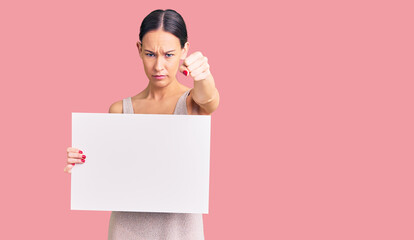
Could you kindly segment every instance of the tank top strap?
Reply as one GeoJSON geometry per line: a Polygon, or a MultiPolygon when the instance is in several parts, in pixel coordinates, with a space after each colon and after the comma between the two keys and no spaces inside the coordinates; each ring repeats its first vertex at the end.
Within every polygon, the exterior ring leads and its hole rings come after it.
{"type": "MultiPolygon", "coordinates": [[[[173,114],[178,115],[188,115],[187,107],[187,103],[186,100],[188,96],[190,93],[191,89],[189,90],[187,90],[178,100],[176,104],[175,109],[173,114]]],[[[133,108],[131,96],[127,98],[123,99],[123,113],[126,114],[134,114],[134,110],[133,108]]],[[[198,110],[196,106],[194,104],[192,110],[192,111],[194,115],[198,114],[198,110]]]]}
{"type": "Polygon", "coordinates": [[[123,113],[126,114],[134,114],[133,105],[132,106],[132,101],[131,97],[129,97],[124,99],[123,100],[123,113]]]}
{"type": "MultiPolygon", "coordinates": [[[[178,99],[174,112],[174,114],[179,115],[188,115],[187,107],[187,103],[186,100],[190,93],[191,89],[189,89],[178,99]]],[[[195,105],[193,105],[192,112],[194,115],[198,114],[198,111],[195,105]]]]}
{"type": "Polygon", "coordinates": [[[176,115],[186,115],[188,114],[187,109],[186,99],[191,89],[189,90],[187,90],[178,100],[176,104],[175,109],[173,114],[176,115]]]}

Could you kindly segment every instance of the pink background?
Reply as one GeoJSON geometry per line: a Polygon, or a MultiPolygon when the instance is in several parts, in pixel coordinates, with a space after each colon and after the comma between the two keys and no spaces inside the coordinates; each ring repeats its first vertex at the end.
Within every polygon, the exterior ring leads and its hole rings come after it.
{"type": "MultiPolygon", "coordinates": [[[[36,236],[45,239],[106,239],[110,212],[70,211],[70,175],[63,172],[66,159],[66,149],[71,143],[71,112],[107,112],[113,102],[136,94],[146,86],[147,80],[135,45],[142,20],[151,10],[172,8],[181,13],[188,25],[190,52],[201,51],[208,59],[221,96],[220,107],[212,116],[210,214],[204,215],[205,239],[414,239],[413,149],[414,139],[413,89],[414,85],[413,1],[262,1],[245,2],[207,1],[157,1],[156,5],[139,1],[9,1],[0,3],[1,45],[1,152],[2,162],[1,181],[2,239],[30,239],[36,236]]],[[[192,87],[192,79],[179,75],[180,82],[192,87]]]]}

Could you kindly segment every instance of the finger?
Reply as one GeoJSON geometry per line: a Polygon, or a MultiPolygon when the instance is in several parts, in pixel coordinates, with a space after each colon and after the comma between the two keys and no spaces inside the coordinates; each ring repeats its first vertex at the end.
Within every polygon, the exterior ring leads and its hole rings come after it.
{"type": "Polygon", "coordinates": [[[190,65],[194,62],[199,58],[202,58],[203,56],[201,52],[200,51],[196,51],[198,52],[195,52],[186,58],[184,59],[183,63],[186,67],[190,65]]]}
{"type": "Polygon", "coordinates": [[[202,57],[198,59],[194,62],[188,66],[187,67],[190,71],[191,72],[198,68],[206,63],[207,63],[207,61],[205,57],[202,57]]]}
{"type": "Polygon", "coordinates": [[[186,76],[188,76],[189,72],[190,72],[187,68],[187,67],[182,64],[181,66],[180,64],[179,71],[185,75],[186,76]]]}
{"type": "Polygon", "coordinates": [[[70,158],[68,158],[67,162],[68,164],[83,163],[85,162],[85,159],[70,158]]]}
{"type": "Polygon", "coordinates": [[[209,65],[207,63],[202,65],[201,65],[197,68],[192,71],[190,71],[190,73],[191,77],[195,78],[197,76],[208,69],[209,69],[209,65]]]}
{"type": "Polygon", "coordinates": [[[183,63],[179,68],[180,72],[181,72],[186,76],[190,75],[188,74],[190,73],[204,64],[207,63],[208,60],[207,57],[205,57],[201,55],[199,58],[195,59],[194,63],[193,61],[189,66],[187,66],[183,63]]]}
{"type": "Polygon", "coordinates": [[[74,165],[69,165],[68,168],[68,173],[71,174],[72,172],[72,168],[73,170],[74,165]]]}
{"type": "Polygon", "coordinates": [[[209,70],[207,70],[203,72],[195,77],[194,76],[194,81],[197,81],[207,79],[207,77],[211,74],[209,70]]]}
{"type": "Polygon", "coordinates": [[[69,152],[68,154],[68,158],[86,158],[86,155],[85,155],[78,153],[69,152]]]}
{"type": "Polygon", "coordinates": [[[74,166],[75,165],[69,164],[65,166],[64,171],[65,172],[71,173],[71,171],[74,166]]]}
{"type": "Polygon", "coordinates": [[[80,154],[84,153],[80,150],[76,148],[70,147],[68,147],[67,150],[68,154],[69,152],[78,153],[82,153],[80,154]]]}

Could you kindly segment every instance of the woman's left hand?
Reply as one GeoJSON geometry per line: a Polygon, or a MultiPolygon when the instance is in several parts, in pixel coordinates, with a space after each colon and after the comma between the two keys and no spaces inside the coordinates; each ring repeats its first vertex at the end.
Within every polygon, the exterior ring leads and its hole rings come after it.
{"type": "Polygon", "coordinates": [[[191,55],[184,59],[183,63],[180,67],[179,69],[183,74],[187,76],[189,75],[196,81],[204,80],[210,77],[211,77],[210,66],[207,61],[208,61],[207,57],[203,56],[203,54],[199,51],[192,53],[191,55]]]}

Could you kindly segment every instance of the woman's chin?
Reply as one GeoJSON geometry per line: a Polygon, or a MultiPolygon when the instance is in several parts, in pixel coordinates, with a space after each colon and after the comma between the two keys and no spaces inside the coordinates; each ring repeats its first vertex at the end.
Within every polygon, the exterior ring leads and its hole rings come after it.
{"type": "Polygon", "coordinates": [[[158,87],[164,87],[168,85],[169,83],[169,81],[165,79],[161,80],[151,80],[152,85],[158,87]]]}

